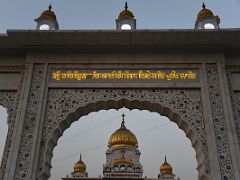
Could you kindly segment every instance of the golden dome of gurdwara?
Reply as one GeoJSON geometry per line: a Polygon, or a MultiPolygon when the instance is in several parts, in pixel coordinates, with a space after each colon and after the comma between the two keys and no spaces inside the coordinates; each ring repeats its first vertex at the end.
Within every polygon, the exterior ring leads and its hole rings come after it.
{"type": "Polygon", "coordinates": [[[131,132],[131,131],[126,128],[124,120],[124,114],[123,116],[123,120],[121,124],[121,127],[117,130],[111,135],[109,140],[108,143],[109,145],[113,147],[122,146],[130,146],[134,147],[139,144],[138,143],[136,136],[131,132]]]}
{"type": "Polygon", "coordinates": [[[167,161],[165,156],[165,162],[160,166],[160,170],[161,174],[172,174],[172,167],[167,161]]]}
{"type": "Polygon", "coordinates": [[[76,164],[75,162],[74,168],[74,172],[85,172],[86,170],[86,166],[84,162],[82,161],[81,156],[80,154],[80,159],[76,164]]]}
{"type": "Polygon", "coordinates": [[[197,17],[198,22],[199,21],[200,21],[206,17],[215,17],[212,11],[206,8],[205,4],[203,2],[202,9],[198,14],[197,17]]]}
{"type": "Polygon", "coordinates": [[[55,13],[51,10],[52,8],[52,6],[50,5],[48,10],[42,12],[39,18],[44,17],[50,18],[51,20],[55,20],[56,22],[57,19],[55,13]]]}
{"type": "Polygon", "coordinates": [[[134,14],[130,11],[128,9],[127,3],[125,3],[125,10],[124,10],[121,12],[120,13],[118,17],[118,19],[125,19],[123,18],[133,19],[134,18],[134,14]]]}

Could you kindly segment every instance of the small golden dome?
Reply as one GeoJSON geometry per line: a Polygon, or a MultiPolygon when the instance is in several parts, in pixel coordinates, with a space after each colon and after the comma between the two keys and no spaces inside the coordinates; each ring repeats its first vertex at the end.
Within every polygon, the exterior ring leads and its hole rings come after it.
{"type": "Polygon", "coordinates": [[[199,21],[206,17],[215,17],[212,11],[206,8],[206,6],[203,2],[202,9],[198,14],[197,16],[197,20],[199,21]]]}
{"type": "Polygon", "coordinates": [[[123,119],[122,120],[121,127],[117,130],[111,135],[109,140],[108,143],[110,145],[113,147],[120,146],[131,146],[136,147],[134,146],[138,145],[138,142],[136,137],[131,131],[127,129],[125,125],[124,118],[125,115],[124,114],[122,115],[123,119]]]}
{"type": "Polygon", "coordinates": [[[134,18],[134,14],[130,11],[128,10],[127,1],[125,4],[125,10],[124,10],[119,14],[118,19],[129,18],[129,19],[133,19],[134,18]]]}
{"type": "Polygon", "coordinates": [[[46,17],[51,19],[52,20],[57,20],[55,13],[51,10],[52,8],[51,3],[49,6],[49,9],[45,11],[42,12],[40,16],[41,17],[46,17]]]}
{"type": "Polygon", "coordinates": [[[80,154],[80,159],[76,164],[75,162],[74,168],[74,172],[85,172],[86,170],[86,166],[84,162],[82,161],[81,156],[80,154]]]}
{"type": "Polygon", "coordinates": [[[171,165],[167,162],[166,157],[165,155],[165,162],[160,166],[160,170],[161,174],[172,174],[172,169],[171,165]]]}

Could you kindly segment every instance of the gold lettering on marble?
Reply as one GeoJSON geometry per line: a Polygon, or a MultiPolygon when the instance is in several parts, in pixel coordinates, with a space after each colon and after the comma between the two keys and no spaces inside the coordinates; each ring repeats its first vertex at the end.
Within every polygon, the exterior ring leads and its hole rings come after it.
{"type": "Polygon", "coordinates": [[[54,71],[52,74],[52,79],[57,80],[55,81],[66,80],[78,80],[78,81],[90,79],[97,80],[104,80],[108,79],[115,80],[137,80],[135,79],[144,80],[169,80],[167,81],[176,80],[195,80],[197,77],[197,73],[192,71],[180,72],[173,70],[169,72],[157,71],[154,72],[149,70],[143,71],[145,70],[141,70],[134,72],[132,72],[128,70],[124,71],[121,70],[108,72],[99,72],[95,71],[91,72],[68,71],[61,72],[59,69],[58,71],[54,71]]]}

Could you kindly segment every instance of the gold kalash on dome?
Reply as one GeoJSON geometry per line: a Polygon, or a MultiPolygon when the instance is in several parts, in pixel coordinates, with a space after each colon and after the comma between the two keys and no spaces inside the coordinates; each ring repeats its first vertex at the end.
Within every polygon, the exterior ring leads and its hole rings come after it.
{"type": "Polygon", "coordinates": [[[52,6],[50,3],[49,8],[49,9],[42,12],[40,16],[41,17],[47,17],[53,20],[57,20],[55,13],[52,11],[52,6]]]}
{"type": "Polygon", "coordinates": [[[86,165],[82,160],[82,158],[80,154],[80,158],[78,162],[76,164],[75,162],[74,168],[74,172],[85,172],[86,170],[86,165]]]}
{"type": "Polygon", "coordinates": [[[111,135],[109,140],[108,143],[110,145],[113,147],[122,146],[134,146],[132,147],[138,146],[138,142],[136,137],[130,130],[126,128],[124,119],[125,115],[123,113],[122,117],[123,117],[121,125],[122,126],[111,135]]]}
{"type": "Polygon", "coordinates": [[[172,174],[172,166],[167,162],[166,157],[165,155],[165,161],[164,162],[160,167],[160,172],[163,174],[172,174]]]}
{"type": "Polygon", "coordinates": [[[134,14],[129,10],[128,11],[128,6],[126,1],[125,3],[125,9],[121,12],[120,13],[118,17],[118,19],[129,18],[133,19],[134,18],[134,14]]]}

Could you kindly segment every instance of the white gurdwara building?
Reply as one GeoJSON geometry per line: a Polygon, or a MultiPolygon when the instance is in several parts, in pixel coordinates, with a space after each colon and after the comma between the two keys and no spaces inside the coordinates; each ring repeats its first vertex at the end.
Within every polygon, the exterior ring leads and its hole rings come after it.
{"type": "Polygon", "coordinates": [[[124,118],[124,113],[122,116],[122,120],[121,127],[112,134],[108,142],[108,148],[106,152],[106,162],[103,166],[103,174],[105,178],[115,178],[113,177],[125,178],[129,179],[130,178],[141,178],[143,173],[143,168],[140,162],[140,156],[141,154],[138,148],[138,142],[136,137],[130,130],[126,128],[124,118]]]}

